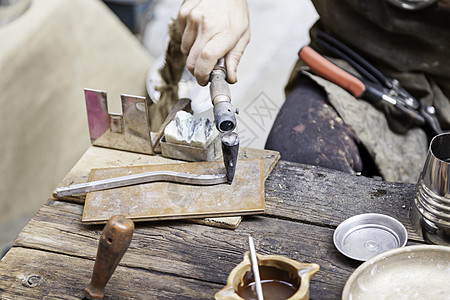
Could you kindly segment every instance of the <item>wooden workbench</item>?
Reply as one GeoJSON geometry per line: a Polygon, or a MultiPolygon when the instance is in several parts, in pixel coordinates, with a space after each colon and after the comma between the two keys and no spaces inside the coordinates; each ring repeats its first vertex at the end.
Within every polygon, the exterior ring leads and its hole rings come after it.
{"type": "MultiPolygon", "coordinates": [[[[409,244],[424,243],[413,231],[408,218],[409,205],[414,193],[414,185],[391,183],[300,164],[279,161],[265,183],[266,209],[265,215],[245,217],[236,230],[224,229],[180,221],[136,223],[136,229],[130,247],[106,287],[106,299],[213,299],[213,295],[224,286],[230,271],[242,260],[244,252],[248,249],[248,235],[254,236],[257,252],[261,254],[279,254],[301,262],[312,262],[320,265],[320,271],[313,277],[310,288],[310,299],[340,299],[346,280],[360,263],[347,258],[337,251],[333,243],[333,232],[340,222],[356,214],[372,212],[385,214],[395,217],[408,228],[409,244]]],[[[7,254],[0,263],[0,299],[82,299],[84,287],[88,285],[92,272],[99,239],[103,226],[87,226],[81,224],[82,205],[73,203],[49,200],[22,231],[7,254]]]]}

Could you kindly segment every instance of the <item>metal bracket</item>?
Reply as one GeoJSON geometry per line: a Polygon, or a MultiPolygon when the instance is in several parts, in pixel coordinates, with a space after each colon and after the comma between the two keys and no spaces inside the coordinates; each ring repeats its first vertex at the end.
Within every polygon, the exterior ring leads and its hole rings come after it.
{"type": "Polygon", "coordinates": [[[122,114],[108,113],[107,96],[106,91],[90,89],[84,89],[85,96],[90,136],[92,145],[115,149],[154,155],[151,140],[150,119],[148,110],[150,103],[150,99],[143,97],[123,94],[121,95],[122,109],[122,114]]]}

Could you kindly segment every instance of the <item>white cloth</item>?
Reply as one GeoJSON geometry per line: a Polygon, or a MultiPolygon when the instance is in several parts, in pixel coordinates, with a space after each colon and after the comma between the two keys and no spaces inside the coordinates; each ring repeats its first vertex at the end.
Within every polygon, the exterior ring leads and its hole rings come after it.
{"type": "Polygon", "coordinates": [[[55,188],[90,145],[83,89],[90,88],[107,90],[111,111],[120,112],[120,93],[146,96],[145,85],[146,72],[152,64],[152,59],[139,42],[120,21],[101,1],[87,0],[33,0],[27,12],[13,22],[0,27],[0,102],[1,106],[0,111],[0,215],[2,219],[36,211],[47,199],[55,188]]]}

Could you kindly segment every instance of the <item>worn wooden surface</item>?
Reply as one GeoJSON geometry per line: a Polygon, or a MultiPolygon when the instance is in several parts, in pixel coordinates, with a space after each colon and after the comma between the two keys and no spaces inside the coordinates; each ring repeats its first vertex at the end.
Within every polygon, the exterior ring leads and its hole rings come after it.
{"type": "MultiPolygon", "coordinates": [[[[212,299],[215,292],[224,286],[229,272],[242,260],[244,253],[248,248],[248,234],[254,237],[257,252],[263,254],[279,254],[301,262],[312,262],[320,265],[320,271],[313,277],[310,288],[310,299],[340,299],[345,282],[360,263],[347,258],[336,250],[332,240],[334,230],[339,223],[353,215],[369,212],[383,213],[397,218],[407,227],[410,235],[409,245],[422,242],[412,230],[408,218],[408,208],[414,192],[414,185],[390,183],[359,177],[320,168],[280,161],[265,183],[266,210],[265,216],[246,216],[236,231],[177,221],[166,221],[137,223],[133,239],[117,270],[106,287],[106,299],[212,299]]],[[[0,263],[0,299],[39,299],[46,298],[79,299],[85,286],[89,283],[102,225],[81,225],[82,205],[59,201],[49,201],[39,211],[17,238],[12,249],[0,263]]]]}

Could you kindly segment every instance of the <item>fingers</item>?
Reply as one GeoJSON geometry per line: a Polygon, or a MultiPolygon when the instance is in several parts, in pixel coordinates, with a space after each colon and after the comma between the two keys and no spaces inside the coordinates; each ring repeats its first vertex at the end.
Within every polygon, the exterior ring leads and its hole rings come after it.
{"type": "Polygon", "coordinates": [[[183,3],[181,6],[179,11],[177,20],[180,33],[183,34],[185,31],[187,23],[187,21],[190,16],[192,9],[198,4],[200,0],[190,0],[188,1],[183,1],[183,3]]]}
{"type": "Polygon", "coordinates": [[[186,27],[183,34],[182,35],[181,48],[181,52],[186,55],[188,55],[194,43],[197,38],[198,32],[197,28],[198,28],[197,24],[192,23],[194,22],[189,22],[186,27]]]}
{"type": "Polygon", "coordinates": [[[203,86],[207,84],[209,79],[209,75],[220,58],[225,55],[227,67],[227,78],[230,83],[234,83],[237,81],[236,76],[236,70],[241,57],[250,39],[250,31],[245,31],[242,36],[235,36],[231,38],[229,32],[218,33],[207,42],[202,33],[198,35],[196,40],[190,50],[186,63],[187,68],[194,74],[199,84],[203,86]]]}
{"type": "Polygon", "coordinates": [[[241,36],[230,38],[230,34],[228,32],[222,33],[218,33],[207,42],[202,34],[199,34],[190,50],[186,63],[187,67],[196,78],[200,85],[204,86],[208,83],[210,74],[219,59],[225,56],[227,71],[227,79],[229,83],[234,83],[237,81],[236,72],[240,59],[244,51],[250,40],[250,31],[245,31],[241,36]]]}
{"type": "Polygon", "coordinates": [[[181,7],[178,16],[178,25],[182,38],[181,46],[181,50],[183,54],[188,55],[192,46],[197,38],[198,32],[198,28],[201,24],[202,15],[201,14],[201,10],[197,9],[195,10],[196,6],[199,4],[200,0],[191,0],[189,1],[185,1],[181,7]]]}
{"type": "Polygon", "coordinates": [[[233,84],[237,82],[237,78],[236,74],[238,65],[243,54],[245,49],[247,46],[250,40],[250,33],[248,30],[244,35],[238,42],[236,46],[232,50],[227,53],[225,57],[227,76],[227,81],[231,84],[233,84]]]}
{"type": "Polygon", "coordinates": [[[180,32],[182,36],[181,50],[187,57],[186,66],[196,78],[199,84],[204,86],[208,83],[210,74],[218,60],[222,57],[226,56],[226,60],[229,65],[227,68],[231,74],[226,77],[230,83],[236,82],[236,69],[244,50],[248,43],[250,38],[248,8],[245,0],[231,0],[224,2],[221,0],[190,0],[184,2],[179,12],[178,19],[178,24],[180,32]]]}
{"type": "Polygon", "coordinates": [[[193,73],[200,85],[204,86],[208,83],[210,74],[219,59],[227,54],[231,46],[237,43],[237,41],[230,41],[229,36],[225,34],[218,33],[208,41],[206,41],[200,36],[196,41],[192,47],[187,59],[186,64],[187,68],[193,73]]]}

